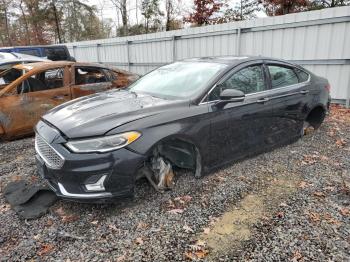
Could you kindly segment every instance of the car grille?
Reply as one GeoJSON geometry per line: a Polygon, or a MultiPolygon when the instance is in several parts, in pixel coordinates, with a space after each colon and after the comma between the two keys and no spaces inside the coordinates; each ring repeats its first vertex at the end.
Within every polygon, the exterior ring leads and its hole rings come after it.
{"type": "Polygon", "coordinates": [[[59,155],[42,137],[37,134],[36,133],[35,143],[35,147],[37,152],[40,156],[50,168],[57,169],[61,168],[63,166],[64,162],[64,158],[59,155]]]}

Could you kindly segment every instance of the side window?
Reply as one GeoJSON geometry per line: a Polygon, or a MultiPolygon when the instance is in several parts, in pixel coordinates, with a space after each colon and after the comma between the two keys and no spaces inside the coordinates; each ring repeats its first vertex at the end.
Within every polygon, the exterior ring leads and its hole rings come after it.
{"type": "Polygon", "coordinates": [[[299,77],[299,81],[300,83],[308,81],[309,77],[309,74],[304,71],[300,69],[296,68],[296,71],[299,77]]]}
{"type": "Polygon", "coordinates": [[[18,52],[23,54],[35,56],[40,56],[40,54],[38,50],[34,49],[19,49],[18,52]]]}
{"type": "Polygon", "coordinates": [[[59,88],[64,86],[64,80],[63,82],[64,74],[64,68],[58,68],[54,69],[51,69],[43,71],[35,75],[33,75],[22,82],[17,88],[17,94],[24,93],[42,91],[52,89],[59,88]]]}
{"type": "Polygon", "coordinates": [[[111,70],[105,69],[103,70],[105,74],[109,79],[109,80],[113,81],[117,79],[117,78],[116,74],[113,74],[113,72],[111,70]]]}
{"type": "Polygon", "coordinates": [[[272,65],[268,65],[268,69],[270,73],[271,79],[272,88],[277,88],[296,84],[299,82],[298,78],[296,74],[292,68],[272,65]]]}
{"type": "Polygon", "coordinates": [[[75,70],[75,84],[77,85],[81,85],[98,83],[109,82],[109,81],[105,74],[103,69],[98,68],[80,67],[76,67],[75,70]]]}
{"type": "Polygon", "coordinates": [[[61,47],[48,47],[50,48],[46,48],[45,51],[47,58],[54,61],[67,60],[68,58],[65,48],[61,47]]]}
{"type": "Polygon", "coordinates": [[[226,89],[236,89],[241,91],[246,94],[258,92],[263,91],[266,89],[264,77],[263,69],[261,65],[257,65],[255,66],[251,66],[244,68],[239,71],[235,73],[224,82],[218,86],[210,93],[209,97],[209,101],[218,100],[221,92],[226,89]]]}

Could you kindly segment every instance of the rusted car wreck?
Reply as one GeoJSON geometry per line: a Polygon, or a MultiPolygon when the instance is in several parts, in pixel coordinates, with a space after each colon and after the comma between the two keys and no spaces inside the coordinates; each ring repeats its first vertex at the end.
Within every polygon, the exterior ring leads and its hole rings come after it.
{"type": "Polygon", "coordinates": [[[127,86],[138,78],[138,76],[130,72],[97,64],[69,62],[65,61],[59,61],[57,62],[45,62],[17,65],[10,69],[0,74],[0,139],[9,140],[29,135],[33,133],[33,128],[43,114],[50,109],[69,100],[94,93],[127,86]]]}

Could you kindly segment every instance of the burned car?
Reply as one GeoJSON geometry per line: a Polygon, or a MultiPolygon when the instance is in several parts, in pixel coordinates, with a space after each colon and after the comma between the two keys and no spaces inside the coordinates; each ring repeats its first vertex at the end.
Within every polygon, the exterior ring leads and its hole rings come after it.
{"type": "Polygon", "coordinates": [[[0,138],[7,140],[28,135],[33,134],[33,128],[43,114],[51,108],[75,98],[115,88],[120,88],[126,86],[138,78],[138,76],[126,71],[107,67],[97,64],[81,63],[61,61],[59,62],[43,62],[17,65],[5,71],[0,74],[0,138]]]}
{"type": "MultiPolygon", "coordinates": [[[[37,62],[50,61],[50,60],[43,58],[30,55],[23,54],[17,53],[12,53],[14,52],[8,53],[4,52],[0,52],[0,73],[11,68],[12,67],[18,64],[22,64],[31,63],[37,62]]],[[[1,81],[0,84],[2,84],[1,81]]]]}
{"type": "Polygon", "coordinates": [[[295,141],[301,137],[306,126],[319,127],[324,119],[330,99],[328,81],[297,65],[278,60],[259,57],[209,57],[180,61],[159,68],[145,75],[126,89],[109,91],[80,98],[57,107],[45,114],[35,128],[36,134],[35,146],[38,172],[45,178],[57,195],[69,199],[95,201],[100,201],[133,194],[135,181],[142,177],[146,177],[156,190],[162,190],[173,185],[175,168],[192,170],[195,177],[199,177],[213,169],[235,160],[241,159],[295,141]]]}

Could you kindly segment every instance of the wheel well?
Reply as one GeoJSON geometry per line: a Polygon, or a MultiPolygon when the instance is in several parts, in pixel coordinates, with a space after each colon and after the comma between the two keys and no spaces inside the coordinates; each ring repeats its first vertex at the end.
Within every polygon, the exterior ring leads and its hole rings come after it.
{"type": "Polygon", "coordinates": [[[155,144],[147,155],[151,158],[158,154],[168,160],[172,165],[177,167],[186,169],[190,169],[194,171],[195,177],[200,177],[202,174],[202,161],[200,152],[196,145],[192,142],[185,138],[173,137],[169,137],[162,140],[155,144]]]}
{"type": "Polygon", "coordinates": [[[326,113],[325,109],[321,106],[316,106],[318,107],[313,108],[308,114],[306,118],[306,120],[310,125],[316,129],[321,125],[325,117],[326,113]]]}
{"type": "Polygon", "coordinates": [[[168,138],[157,143],[154,147],[152,154],[158,153],[165,158],[170,161],[174,165],[182,168],[195,169],[195,162],[196,148],[194,144],[186,140],[176,137],[171,137],[173,138],[168,138]]]}

